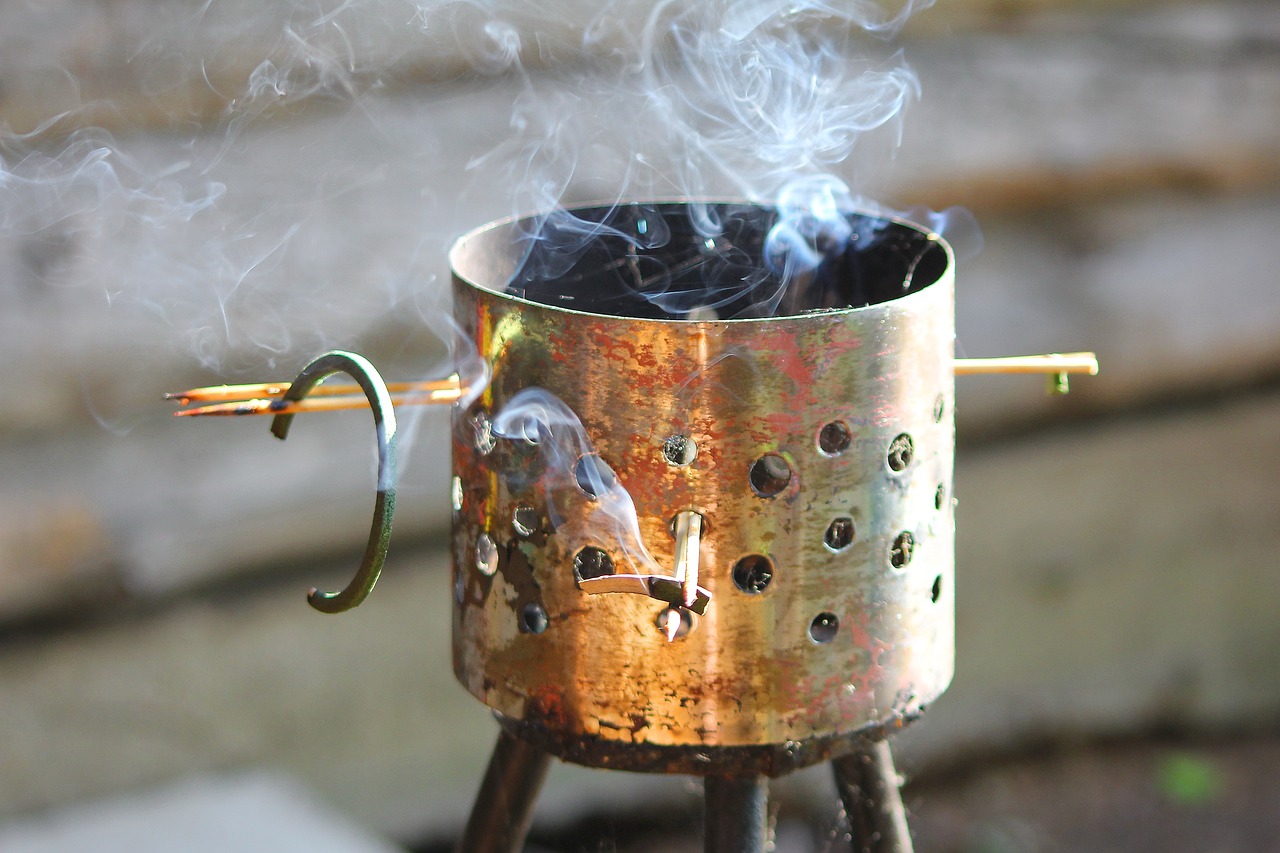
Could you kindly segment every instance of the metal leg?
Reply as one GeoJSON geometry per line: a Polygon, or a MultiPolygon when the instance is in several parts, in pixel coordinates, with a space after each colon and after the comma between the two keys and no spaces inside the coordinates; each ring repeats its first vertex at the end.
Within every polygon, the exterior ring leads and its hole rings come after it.
{"type": "Polygon", "coordinates": [[[456,849],[457,853],[518,853],[522,847],[531,822],[534,803],[550,763],[549,755],[504,730],[499,736],[467,824],[465,832],[456,849]]]}
{"type": "Polygon", "coordinates": [[[852,834],[853,853],[912,853],[912,845],[900,793],[900,780],[896,773],[887,741],[880,741],[865,749],[832,761],[837,786],[848,816],[852,834]]]}
{"type": "Polygon", "coordinates": [[[767,779],[762,776],[733,778],[707,776],[705,780],[705,825],[704,850],[708,853],[765,853],[768,838],[767,814],[768,790],[767,779]]]}

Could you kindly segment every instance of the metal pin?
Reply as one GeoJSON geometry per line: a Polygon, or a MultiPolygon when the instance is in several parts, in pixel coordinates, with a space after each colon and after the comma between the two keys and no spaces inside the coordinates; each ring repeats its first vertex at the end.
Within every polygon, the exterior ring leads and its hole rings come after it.
{"type": "Polygon", "coordinates": [[[674,534],[676,542],[674,578],[681,584],[682,600],[684,608],[692,606],[697,597],[699,570],[699,557],[703,518],[698,513],[687,510],[677,514],[674,527],[674,534]]]}
{"type": "Polygon", "coordinates": [[[674,576],[662,575],[615,573],[577,580],[577,585],[582,591],[592,594],[625,593],[645,595],[672,605],[671,614],[660,619],[660,625],[670,640],[674,640],[682,618],[679,610],[688,610],[701,615],[712,598],[710,592],[698,585],[700,544],[704,520],[696,511],[681,511],[673,520],[671,529],[676,541],[674,576]]]}
{"type": "MultiPolygon", "coordinates": [[[[702,518],[697,512],[683,511],[676,515],[673,530],[676,543],[674,578],[680,585],[680,597],[684,609],[692,606],[697,598],[698,590],[699,558],[702,518]]],[[[674,642],[681,624],[682,616],[678,608],[673,607],[666,612],[664,630],[668,642],[674,642]]]]}

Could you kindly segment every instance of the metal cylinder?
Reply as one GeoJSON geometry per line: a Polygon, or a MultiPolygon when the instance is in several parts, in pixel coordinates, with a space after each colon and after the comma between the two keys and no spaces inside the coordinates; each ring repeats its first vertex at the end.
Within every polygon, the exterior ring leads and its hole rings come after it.
{"type": "Polygon", "coordinates": [[[564,759],[597,766],[704,773],[736,756],[730,775],[777,774],[848,751],[860,734],[909,722],[946,688],[953,672],[953,263],[950,248],[936,235],[905,221],[846,213],[849,237],[807,280],[809,291],[753,317],[751,308],[699,305],[687,282],[687,268],[727,257],[746,269],[760,267],[779,212],[755,205],[711,205],[725,239],[708,232],[683,202],[573,212],[602,226],[571,251],[542,245],[551,226],[536,219],[499,222],[462,238],[453,251],[455,317],[493,370],[486,393],[454,414],[454,669],[465,688],[497,712],[507,727],[564,759]],[[633,499],[641,536],[656,560],[674,573],[674,522],[682,512],[700,515],[697,582],[711,596],[701,616],[681,608],[682,629],[671,643],[663,632],[668,604],[641,594],[589,594],[583,581],[601,572],[633,572],[613,532],[600,525],[590,487],[549,488],[566,477],[548,470],[545,447],[493,435],[492,421],[517,392],[534,386],[549,390],[579,416],[592,448],[633,499]],[[645,249],[637,235],[664,229],[666,242],[645,249]],[[830,306],[832,287],[853,307],[830,306]]]}

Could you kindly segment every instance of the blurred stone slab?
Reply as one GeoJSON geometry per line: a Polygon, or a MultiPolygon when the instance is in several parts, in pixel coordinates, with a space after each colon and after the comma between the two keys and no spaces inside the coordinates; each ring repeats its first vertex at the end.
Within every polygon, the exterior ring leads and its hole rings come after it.
{"type": "MultiPolygon", "coordinates": [[[[376,458],[372,421],[367,412],[340,413],[299,423],[284,444],[268,433],[269,418],[174,421],[162,411],[120,437],[94,428],[70,429],[22,442],[0,444],[0,479],[22,490],[11,511],[0,516],[0,621],[77,608],[99,610],[162,597],[246,574],[269,574],[348,551],[357,555],[368,532],[376,480],[376,458]]],[[[420,453],[406,442],[395,543],[401,548],[448,523],[449,458],[437,450],[447,444],[447,413],[431,410],[416,432],[420,453]]]]}
{"type": "Polygon", "coordinates": [[[983,215],[1005,211],[1053,211],[1065,204],[1080,205],[1154,189],[1206,194],[1216,190],[1246,193],[1277,184],[1276,152],[1280,146],[1280,6],[1264,2],[1132,6],[1111,15],[1087,12],[1035,27],[958,34],[953,37],[908,42],[904,52],[921,77],[922,98],[907,109],[902,144],[891,174],[897,195],[938,208],[961,203],[983,215]]]}
{"type": "MultiPolygon", "coordinates": [[[[63,0],[35,5],[7,5],[0,10],[0,124],[24,134],[50,125],[59,130],[81,127],[179,127],[218,122],[233,113],[259,115],[311,100],[322,102],[356,91],[455,77],[464,73],[499,73],[517,56],[528,68],[580,61],[584,29],[597,14],[596,4],[579,0],[544,0],[536,4],[511,4],[498,15],[484,6],[461,3],[325,2],[308,5],[255,3],[241,0],[213,3],[184,0],[159,5],[135,1],[63,0]]],[[[633,5],[629,17],[632,25],[644,20],[644,6],[633,5]]],[[[604,55],[614,45],[603,38],[594,49],[604,55]]]]}
{"type": "Polygon", "coordinates": [[[104,555],[111,553],[111,542],[101,517],[94,508],[68,495],[48,502],[13,499],[0,507],[0,622],[36,613],[60,612],[77,606],[88,607],[97,599],[117,595],[114,574],[104,562],[104,555]]]}
{"type": "Polygon", "coordinates": [[[1275,295],[1271,270],[1280,269],[1280,245],[1270,237],[1280,219],[1280,196],[1211,199],[1171,195],[1091,205],[1031,219],[989,219],[983,253],[960,269],[957,286],[957,352],[972,357],[1057,351],[1096,350],[1102,367],[1099,376],[1076,378],[1068,398],[1046,397],[1043,379],[1032,377],[963,378],[957,382],[957,415],[961,436],[976,436],[1029,421],[1121,409],[1154,400],[1168,400],[1251,383],[1280,374],[1280,301],[1275,295]]]}
{"type": "MultiPolygon", "coordinates": [[[[515,54],[525,69],[572,67],[587,58],[605,59],[645,25],[653,6],[640,0],[602,4],[585,0],[540,0],[536,3],[476,4],[457,3],[327,2],[304,6],[253,3],[242,0],[209,3],[181,0],[160,6],[140,0],[60,0],[38,4],[8,4],[0,9],[0,124],[21,134],[40,129],[170,127],[216,122],[236,111],[263,115],[307,100],[319,105],[350,92],[412,85],[472,73],[503,72],[515,54]]],[[[1084,10],[1064,0],[1024,0],[1015,6],[998,0],[953,0],[914,15],[907,32],[935,34],[986,28],[1063,26],[1053,12],[1078,25],[1134,7],[1156,6],[1162,14],[1179,14],[1177,4],[1141,2],[1092,3],[1084,10]]],[[[1241,15],[1210,14],[1220,38],[1224,16],[1228,24],[1241,15]]]]}
{"type": "Polygon", "coordinates": [[[61,853],[72,850],[91,850],[106,853],[148,850],[186,851],[190,853],[276,853],[283,850],[305,850],[317,853],[393,853],[400,848],[356,827],[330,807],[324,806],[293,780],[274,774],[252,773],[234,776],[185,779],[160,789],[57,811],[0,827],[0,848],[10,853],[61,853]]]}

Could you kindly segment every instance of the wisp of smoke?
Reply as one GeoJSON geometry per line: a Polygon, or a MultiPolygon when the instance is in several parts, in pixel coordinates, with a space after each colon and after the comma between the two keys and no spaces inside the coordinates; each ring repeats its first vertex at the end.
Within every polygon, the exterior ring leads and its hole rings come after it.
{"type": "MultiPolygon", "coordinates": [[[[513,278],[513,288],[564,275],[600,240],[619,239],[639,252],[663,247],[671,235],[661,216],[641,216],[649,231],[620,229],[608,213],[585,217],[572,212],[583,186],[600,187],[609,207],[644,198],[684,198],[693,229],[714,243],[727,242],[720,209],[700,200],[730,197],[764,203],[776,200],[777,222],[767,241],[765,263],[743,274],[737,291],[703,295],[700,307],[721,318],[724,305],[738,304],[736,316],[771,316],[798,302],[787,291],[804,288],[815,267],[871,221],[852,214],[882,210],[851,186],[864,173],[877,173],[884,164],[853,155],[871,137],[896,150],[905,106],[919,95],[919,81],[900,53],[881,46],[922,3],[905,3],[893,11],[874,1],[845,4],[740,0],[687,4],[667,0],[648,8],[639,27],[628,29],[622,22],[635,19],[638,6],[607,4],[584,32],[584,53],[608,44],[609,66],[578,78],[532,76],[519,64],[520,49],[511,52],[521,89],[512,114],[510,138],[470,163],[473,170],[499,170],[513,193],[512,216],[543,212],[524,221],[523,259],[513,278]]],[[[646,293],[670,313],[671,292],[659,286],[646,293]]]]}
{"type": "Polygon", "coordinates": [[[536,445],[544,463],[542,479],[545,503],[554,528],[565,529],[566,518],[559,505],[563,500],[587,501],[586,530],[578,533],[609,539],[616,543],[625,557],[641,573],[660,573],[662,569],[643,544],[633,500],[615,473],[596,452],[578,416],[558,397],[542,388],[530,387],[521,390],[504,404],[493,419],[493,433],[503,439],[536,445]]]}
{"type": "MultiPolygon", "coordinates": [[[[64,130],[125,111],[86,100],[23,135],[0,130],[0,240],[61,232],[80,236],[75,274],[102,302],[151,316],[199,365],[225,372],[292,366],[405,308],[401,294],[379,300],[378,275],[430,291],[439,280],[413,267],[425,255],[435,264],[458,229],[453,209],[424,189],[408,242],[400,255],[356,258],[365,278],[332,276],[334,253],[375,253],[342,215],[342,200],[367,184],[385,192],[396,180],[392,159],[378,160],[286,122],[305,104],[348,112],[377,136],[394,136],[378,107],[382,93],[408,81],[458,76],[514,89],[507,136],[497,145],[468,152],[470,172],[497,198],[477,208],[535,212],[519,244],[525,258],[511,284],[554,281],[604,239],[640,256],[670,245],[674,229],[658,208],[631,201],[679,198],[689,202],[681,236],[696,236],[706,280],[727,285],[713,293],[663,269],[642,270],[636,284],[660,311],[697,319],[786,314],[824,262],[849,242],[875,239],[865,187],[886,165],[878,151],[896,146],[904,108],[920,94],[917,76],[887,41],[926,0],[710,0],[690,3],[668,0],[313,0],[261,5],[209,2],[198,4],[142,4],[109,27],[140,81],[139,101],[158,111],[167,134],[112,136],[100,129],[64,130]],[[329,165],[289,185],[269,187],[270,168],[237,172],[226,167],[277,127],[329,153],[329,165]],[[759,257],[741,253],[733,243],[742,219],[716,197],[771,204],[776,214],[759,257]],[[568,212],[588,199],[605,201],[590,218],[568,212]],[[304,280],[306,287],[281,287],[284,279],[304,280]],[[193,97],[170,97],[185,86],[193,97]]],[[[652,569],[625,489],[597,455],[575,414],[546,391],[530,389],[510,401],[497,416],[499,435],[537,442],[546,461],[549,508],[566,495],[592,492],[592,517],[612,531],[631,562],[652,569]]],[[[488,385],[488,367],[441,306],[424,299],[422,329],[443,339],[471,400],[488,385]]],[[[23,30],[21,16],[46,14],[36,3],[2,13],[9,33],[23,30]]],[[[914,212],[929,227],[954,229],[965,214],[914,212]]],[[[427,149],[417,135],[400,144],[427,149]]]]}

